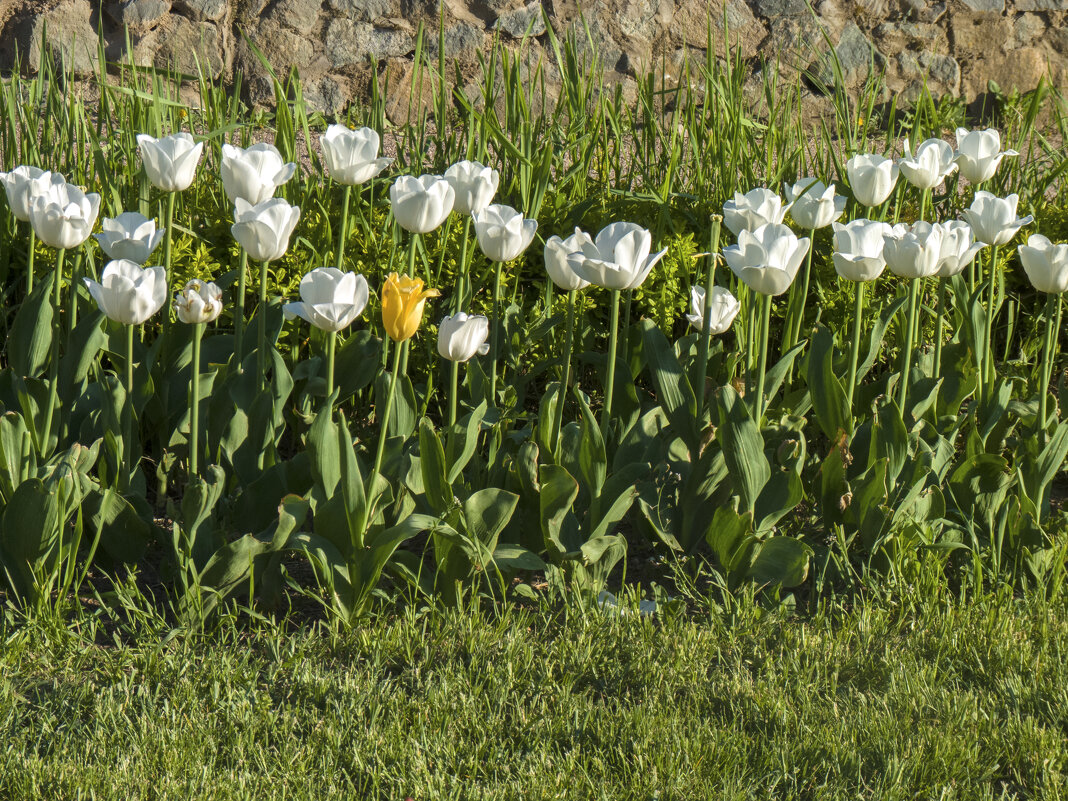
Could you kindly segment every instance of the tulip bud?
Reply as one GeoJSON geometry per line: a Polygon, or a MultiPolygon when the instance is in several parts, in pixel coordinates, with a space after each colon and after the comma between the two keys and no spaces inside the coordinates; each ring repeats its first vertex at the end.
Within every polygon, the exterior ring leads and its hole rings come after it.
{"type": "Polygon", "coordinates": [[[579,277],[571,268],[568,261],[569,253],[580,252],[585,245],[593,245],[593,240],[587,233],[576,227],[573,234],[566,239],[562,239],[555,235],[546,240],[544,251],[544,258],[546,271],[553,282],[560,288],[566,291],[579,290],[589,286],[589,282],[579,277]]]}
{"type": "Polygon", "coordinates": [[[937,274],[940,265],[943,234],[943,229],[939,226],[919,220],[911,228],[902,224],[893,226],[884,236],[884,255],[888,268],[897,276],[910,279],[929,277],[937,274]]]}
{"type": "Polygon", "coordinates": [[[752,290],[767,295],[780,295],[790,287],[810,246],[809,238],[799,239],[787,226],[779,224],[766,224],[751,232],[742,230],[739,234],[737,243],[723,250],[723,256],[734,273],[752,290]]]}
{"type": "Polygon", "coordinates": [[[977,253],[985,246],[981,243],[974,241],[972,228],[965,222],[954,220],[941,224],[943,235],[939,267],[937,275],[943,278],[948,278],[958,274],[971,263],[977,253]]]}
{"type": "Polygon", "coordinates": [[[191,185],[194,179],[196,168],[203,152],[204,142],[194,143],[193,137],[189,133],[182,132],[157,139],[145,134],[138,134],[137,140],[148,179],[156,187],[167,192],[183,191],[191,185]]]}
{"type": "Polygon", "coordinates": [[[284,199],[274,198],[253,206],[243,199],[239,197],[235,203],[235,222],[230,229],[234,237],[254,260],[265,262],[277,260],[284,255],[288,247],[290,238],[300,217],[300,209],[287,203],[284,199]]]}
{"type": "Polygon", "coordinates": [[[868,208],[880,205],[888,198],[896,183],[899,175],[899,166],[892,160],[876,154],[861,154],[853,157],[847,161],[846,166],[850,187],[857,201],[868,208]]]}
{"type": "Polygon", "coordinates": [[[443,318],[439,326],[438,343],[438,352],[443,358],[457,362],[464,362],[476,355],[485,355],[490,349],[486,341],[489,334],[489,323],[487,317],[480,315],[469,316],[461,311],[454,315],[443,318]]]}
{"type": "Polygon", "coordinates": [[[215,320],[221,312],[222,308],[221,298],[222,293],[219,287],[212,282],[205,282],[198,279],[193,279],[178,293],[173,303],[173,307],[180,321],[189,324],[209,323],[215,320]]]}
{"type": "Polygon", "coordinates": [[[756,188],[746,193],[736,192],[733,199],[723,203],[723,222],[736,236],[743,230],[752,231],[768,223],[781,224],[789,207],[789,203],[784,205],[782,199],[774,192],[765,188],[756,188]]]}
{"type": "Polygon", "coordinates": [[[445,173],[445,178],[453,188],[455,195],[454,210],[462,214],[476,215],[484,210],[491,202],[499,184],[499,172],[474,161],[461,161],[450,166],[445,173]]]}
{"type": "Polygon", "coordinates": [[[368,301],[369,293],[367,282],[363,275],[350,272],[343,272],[333,267],[323,267],[312,270],[303,276],[300,285],[301,302],[285,303],[282,309],[287,320],[298,316],[320,329],[329,332],[337,332],[347,327],[362,313],[368,301]]]}
{"type": "Polygon", "coordinates": [[[568,265],[579,278],[595,285],[614,290],[635,289],[643,283],[653,267],[666,254],[666,249],[651,255],[652,238],[650,232],[634,223],[626,222],[614,222],[603,228],[592,242],[581,243],[581,250],[568,255],[568,265]]]}
{"type": "Polygon", "coordinates": [[[516,258],[529,246],[537,229],[537,222],[532,219],[524,219],[522,214],[508,206],[500,205],[491,205],[473,215],[475,231],[481,249],[490,261],[505,262],[516,258]]]}
{"type": "Polygon", "coordinates": [[[1034,221],[1032,216],[1016,218],[1018,197],[1015,193],[1003,198],[999,198],[988,192],[980,190],[975,193],[971,206],[962,213],[973,230],[977,240],[989,245],[1000,245],[1009,242],[1021,227],[1034,221]]]}
{"type": "Polygon", "coordinates": [[[844,213],[846,201],[844,196],[836,195],[834,185],[827,186],[815,178],[810,177],[799,180],[787,189],[787,197],[791,202],[789,206],[791,215],[794,221],[803,228],[810,230],[822,228],[837,220],[844,213]]]}
{"type": "Polygon", "coordinates": [[[941,139],[931,138],[920,144],[915,154],[911,154],[908,139],[904,143],[905,156],[897,161],[901,173],[909,183],[922,190],[931,189],[941,184],[946,177],[958,168],[954,160],[954,152],[950,145],[941,139]]]}
{"type": "Polygon", "coordinates": [[[358,185],[364,183],[377,175],[393,162],[392,158],[379,158],[380,138],[377,132],[370,128],[364,127],[356,130],[352,130],[343,125],[334,124],[329,126],[320,140],[325,165],[334,181],[344,185],[358,185]]]}
{"type": "Polygon", "coordinates": [[[856,282],[873,281],[881,275],[886,266],[884,255],[884,234],[890,230],[890,226],[885,223],[862,219],[851,221],[845,225],[833,223],[834,243],[833,262],[837,273],[842,277],[856,282]]]}
{"type": "Polygon", "coordinates": [[[960,174],[973,184],[979,184],[993,177],[1002,159],[1006,156],[1019,156],[1018,152],[1014,150],[1001,151],[1000,134],[994,129],[969,131],[959,127],[956,131],[957,147],[955,158],[960,170],[960,174]]]}
{"type": "Polygon", "coordinates": [[[105,218],[102,222],[103,232],[94,235],[101,248],[110,259],[126,259],[143,265],[147,262],[151,254],[163,239],[164,231],[156,231],[156,222],[136,212],[124,212],[113,218],[105,218]]]}
{"type": "Polygon", "coordinates": [[[260,143],[245,149],[227,144],[222,145],[222,158],[220,164],[220,172],[226,194],[231,203],[241,198],[254,206],[272,197],[277,189],[292,178],[296,169],[295,163],[284,163],[280,151],[269,143],[260,143]]]}
{"type": "MultiPolygon", "coordinates": [[[[727,332],[740,309],[740,303],[734,295],[726,288],[714,286],[710,306],[710,334],[717,335],[727,332]]],[[[685,316],[692,327],[699,331],[703,331],[706,290],[701,286],[691,286],[690,313],[685,316]]]]}
{"type": "Polygon", "coordinates": [[[1035,289],[1042,292],[1059,294],[1068,290],[1068,244],[1055,245],[1046,237],[1040,234],[1034,234],[1029,237],[1026,244],[1018,247],[1020,260],[1028,277],[1035,289]]]}
{"type": "Polygon", "coordinates": [[[141,325],[162,308],[167,299],[166,270],[160,266],[144,268],[130,260],[113,260],[107,264],[101,274],[100,284],[88,278],[82,279],[100,309],[108,318],[126,325],[141,325]]]}
{"type": "Polygon", "coordinates": [[[24,222],[30,221],[32,205],[37,196],[44,194],[51,185],[66,185],[66,180],[59,172],[47,172],[35,167],[22,165],[6,173],[0,172],[0,181],[4,186],[9,207],[17,220],[24,222]]]}
{"type": "Polygon", "coordinates": [[[390,187],[390,198],[392,211],[397,222],[402,228],[412,233],[426,234],[442,224],[452,210],[456,194],[448,181],[437,175],[424,175],[417,177],[406,175],[398,178],[390,187]]]}
{"type": "Polygon", "coordinates": [[[383,323],[387,333],[394,341],[401,342],[411,338],[418,329],[421,322],[426,298],[440,296],[438,289],[425,289],[423,280],[390,273],[384,285],[381,298],[383,323]]]}
{"type": "Polygon", "coordinates": [[[89,237],[99,212],[100,195],[95,193],[87,194],[74,185],[53,183],[48,186],[47,190],[35,198],[31,209],[30,220],[38,238],[47,245],[59,249],[67,249],[79,246],[89,237]]]}

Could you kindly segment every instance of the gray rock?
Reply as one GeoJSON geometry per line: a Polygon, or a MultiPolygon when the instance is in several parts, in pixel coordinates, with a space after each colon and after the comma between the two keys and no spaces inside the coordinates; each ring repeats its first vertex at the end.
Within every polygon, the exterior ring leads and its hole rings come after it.
{"type": "Polygon", "coordinates": [[[494,24],[494,29],[501,30],[515,38],[520,39],[527,35],[540,36],[546,31],[541,4],[536,0],[527,5],[514,10],[501,13],[494,24]]]}
{"type": "Polygon", "coordinates": [[[1015,7],[1017,11],[1061,11],[1068,10],[1068,0],[1017,0],[1015,7]]]}
{"type": "Polygon", "coordinates": [[[567,34],[575,36],[577,56],[590,66],[595,58],[602,68],[608,71],[614,70],[622,58],[623,52],[619,45],[612,37],[606,26],[597,17],[585,21],[585,26],[581,19],[575,21],[567,28],[567,34]]]}
{"type": "Polygon", "coordinates": [[[755,0],[756,9],[761,16],[774,20],[786,16],[800,16],[808,13],[808,6],[805,0],[755,0]]]}
{"type": "MultiPolygon", "coordinates": [[[[840,65],[844,82],[848,86],[854,86],[866,77],[871,69],[879,70],[885,65],[885,59],[855,23],[851,21],[846,24],[834,51],[840,65]]],[[[819,60],[814,71],[821,81],[828,86],[832,85],[835,79],[834,67],[830,58],[826,56],[819,60]]]]}
{"type": "Polygon", "coordinates": [[[825,45],[819,24],[810,17],[779,17],[770,22],[768,35],[761,49],[766,53],[772,53],[787,59],[794,58],[803,62],[810,60],[813,50],[823,50],[825,45]]]}
{"type": "MultiPolygon", "coordinates": [[[[485,31],[473,25],[462,23],[444,29],[444,55],[447,61],[455,59],[465,62],[473,62],[485,44],[485,31]]],[[[426,34],[424,45],[429,57],[433,59],[438,59],[439,39],[436,31],[431,31],[426,34]]]]}
{"type": "Polygon", "coordinates": [[[221,36],[218,28],[210,22],[195,22],[183,17],[170,16],[165,25],[155,29],[157,47],[151,61],[159,69],[175,69],[189,75],[196,75],[198,68],[211,77],[217,77],[222,73],[224,66],[221,36]]]}
{"type": "Polygon", "coordinates": [[[326,0],[327,7],[334,11],[345,15],[355,20],[370,22],[383,18],[400,15],[401,11],[399,0],[326,0]]]}
{"type": "Polygon", "coordinates": [[[35,71],[40,69],[45,58],[54,59],[56,63],[72,69],[75,74],[84,75],[96,72],[99,63],[98,36],[97,27],[91,23],[91,8],[86,0],[76,0],[55,7],[50,11],[37,16],[32,25],[29,60],[31,69],[35,71]],[[42,53],[42,35],[47,28],[46,52],[42,53]]]}
{"type": "Polygon", "coordinates": [[[195,21],[216,21],[222,18],[227,10],[229,0],[176,0],[176,7],[185,12],[195,21]]]}
{"type": "Polygon", "coordinates": [[[270,18],[279,24],[303,34],[310,33],[318,21],[322,8],[322,0],[279,0],[271,7],[270,18]]]}
{"type": "Polygon", "coordinates": [[[959,63],[950,55],[921,52],[916,53],[902,53],[897,56],[897,63],[902,79],[908,82],[903,94],[907,99],[914,100],[919,97],[925,84],[929,92],[935,97],[947,94],[955,96],[960,93],[961,71],[959,63]]]}
{"type": "Polygon", "coordinates": [[[1005,0],[962,0],[965,6],[974,11],[980,13],[988,13],[999,14],[1004,12],[1005,8],[1005,0]]]}
{"type": "Polygon", "coordinates": [[[351,21],[346,19],[334,19],[327,29],[325,47],[326,57],[333,67],[352,66],[366,63],[370,54],[379,59],[408,55],[414,48],[414,37],[407,32],[385,28],[380,28],[368,23],[351,21]]]}
{"type": "Polygon", "coordinates": [[[146,29],[157,23],[170,12],[171,6],[170,0],[128,0],[120,8],[117,21],[121,24],[129,26],[131,30],[138,31],[146,29]]]}
{"type": "Polygon", "coordinates": [[[353,100],[347,89],[334,78],[330,76],[325,76],[319,80],[308,82],[304,87],[303,97],[311,110],[330,115],[335,115],[341,112],[353,100]]]}
{"type": "Polygon", "coordinates": [[[1031,13],[1025,13],[1016,18],[1014,25],[1014,31],[1015,45],[1018,47],[1023,47],[1033,42],[1044,33],[1046,29],[1046,25],[1043,19],[1035,14],[1031,13]]]}

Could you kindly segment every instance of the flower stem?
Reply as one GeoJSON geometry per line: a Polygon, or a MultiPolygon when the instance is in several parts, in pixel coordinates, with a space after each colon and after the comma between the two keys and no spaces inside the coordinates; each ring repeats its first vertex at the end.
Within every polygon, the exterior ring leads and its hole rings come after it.
{"type": "Polygon", "coordinates": [[[336,255],[335,266],[338,270],[342,269],[348,227],[351,189],[352,185],[345,185],[343,192],[341,226],[339,231],[336,255]]]}
{"type": "Polygon", "coordinates": [[[1044,337],[1042,361],[1040,365],[1040,376],[1039,409],[1036,428],[1040,448],[1045,446],[1045,440],[1049,387],[1051,376],[1050,368],[1052,359],[1053,342],[1055,338],[1055,305],[1058,300],[1058,295],[1054,293],[1048,293],[1046,301],[1046,308],[1047,330],[1044,337]]]}
{"type": "Polygon", "coordinates": [[[947,279],[943,277],[939,278],[938,291],[938,306],[936,328],[936,335],[934,359],[934,375],[937,377],[941,375],[941,362],[943,342],[944,321],[944,317],[946,298],[946,289],[947,279]]]}
{"type": "Polygon", "coordinates": [[[36,236],[35,231],[31,224],[29,234],[29,247],[27,261],[27,295],[33,292],[34,284],[36,236]]]}
{"type": "Polygon", "coordinates": [[[201,322],[193,325],[193,339],[191,376],[189,459],[189,471],[191,476],[196,476],[198,472],[199,428],[199,410],[200,358],[201,342],[204,326],[201,322]]]}
{"type": "MultiPolygon", "coordinates": [[[[787,340],[783,345],[784,352],[795,345],[799,341],[801,328],[804,316],[804,312],[810,285],[811,268],[813,256],[815,235],[815,229],[809,229],[809,246],[806,258],[805,269],[800,291],[798,294],[796,281],[791,296],[790,310],[791,308],[790,323],[787,340]]],[[[792,368],[790,372],[792,377],[792,368]]]]}
{"type": "Polygon", "coordinates": [[[913,345],[912,333],[915,326],[915,321],[917,310],[918,291],[919,279],[911,279],[909,289],[908,317],[907,321],[899,393],[899,408],[904,418],[907,396],[908,381],[912,357],[913,345]]]}
{"type": "Polygon", "coordinates": [[[706,265],[704,306],[703,311],[703,321],[694,373],[693,382],[698,402],[697,408],[698,418],[702,416],[705,403],[706,381],[711,335],[711,314],[716,264],[718,258],[719,242],[722,216],[713,214],[711,227],[709,253],[706,265]]]}
{"type": "Polygon", "coordinates": [[[261,388],[266,387],[266,327],[267,305],[267,272],[268,262],[260,262],[259,289],[258,329],[257,360],[261,388]]]}
{"type": "Polygon", "coordinates": [[[465,216],[462,238],[459,269],[457,273],[456,286],[453,301],[453,314],[463,310],[469,264],[468,253],[469,237],[471,225],[471,220],[470,216],[465,216]]]}
{"type": "Polygon", "coordinates": [[[53,313],[51,353],[49,367],[49,401],[38,445],[39,452],[43,454],[48,450],[48,446],[51,436],[53,418],[58,401],[58,378],[60,354],[60,322],[61,286],[65,254],[65,249],[59,249],[57,255],[57,262],[53,277],[53,313]]]}
{"type": "Polygon", "coordinates": [[[560,391],[558,395],[554,416],[552,440],[555,453],[558,455],[564,407],[566,403],[570,380],[571,357],[573,349],[575,306],[576,290],[570,290],[567,297],[568,308],[565,337],[564,364],[560,391]]]}
{"type": "Polygon", "coordinates": [[[763,419],[766,407],[764,403],[764,394],[768,345],[770,330],[770,321],[772,301],[772,295],[762,295],[761,343],[760,347],[757,384],[755,399],[755,420],[759,428],[763,419]]]}
{"type": "MultiPolygon", "coordinates": [[[[168,193],[166,212],[166,224],[164,244],[164,262],[167,287],[172,286],[172,238],[173,216],[175,201],[175,192],[168,193]]],[[[165,319],[169,319],[169,310],[165,319]]]]}
{"type": "Polygon", "coordinates": [[[407,274],[409,278],[414,277],[416,258],[417,238],[419,234],[413,233],[410,235],[408,257],[408,265],[407,274]]]}
{"type": "Polygon", "coordinates": [[[490,399],[492,404],[496,407],[497,399],[496,393],[497,383],[501,319],[499,301],[503,262],[495,262],[495,271],[492,303],[493,317],[491,332],[491,390],[490,399]]]}
{"type": "Polygon", "coordinates": [[[246,279],[248,260],[247,250],[242,249],[240,258],[238,283],[233,312],[234,316],[234,325],[235,339],[234,350],[237,356],[239,373],[242,369],[243,355],[244,316],[246,289],[246,279]]]}
{"type": "Polygon", "coordinates": [[[82,261],[84,256],[82,248],[79,247],[72,266],[72,277],[70,287],[70,305],[68,321],[68,332],[72,333],[77,323],[79,299],[79,295],[78,290],[81,283],[82,261]]]}
{"type": "Polygon", "coordinates": [[[393,367],[382,418],[379,424],[379,437],[373,470],[369,475],[365,495],[368,500],[368,508],[372,505],[372,493],[376,479],[381,469],[388,432],[388,427],[392,410],[403,350],[407,350],[407,341],[395,350],[393,367]]]}
{"type": "Polygon", "coordinates": [[[134,376],[133,358],[135,326],[126,325],[126,374],[125,378],[126,400],[124,407],[124,414],[126,418],[124,429],[126,440],[124,450],[124,462],[121,480],[121,489],[128,488],[134,467],[133,462],[134,434],[134,410],[133,406],[134,376]]]}
{"type": "Polygon", "coordinates": [[[987,301],[987,323],[985,331],[984,354],[984,365],[983,376],[987,391],[992,392],[995,373],[993,362],[993,352],[992,347],[996,297],[998,245],[993,245],[991,251],[989,266],[989,283],[987,301]]]}
{"type": "Polygon", "coordinates": [[[332,331],[327,333],[327,360],[326,389],[327,399],[331,396],[334,390],[335,360],[337,333],[332,331]]]}
{"type": "Polygon", "coordinates": [[[850,368],[849,378],[846,389],[847,395],[847,404],[850,411],[851,419],[853,418],[853,404],[857,377],[861,336],[863,327],[862,322],[866,282],[859,281],[854,284],[855,288],[853,333],[851,345],[850,368]]]}
{"type": "Polygon", "coordinates": [[[611,310],[610,339],[608,355],[607,373],[605,387],[605,399],[601,419],[601,428],[602,436],[607,446],[608,436],[608,430],[611,417],[614,389],[618,332],[620,291],[612,289],[611,310]]]}

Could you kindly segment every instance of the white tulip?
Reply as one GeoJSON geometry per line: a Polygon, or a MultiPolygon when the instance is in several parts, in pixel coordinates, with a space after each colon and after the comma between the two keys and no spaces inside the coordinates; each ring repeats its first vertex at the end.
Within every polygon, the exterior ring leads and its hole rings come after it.
{"type": "Polygon", "coordinates": [[[105,266],[99,283],[88,278],[83,279],[91,295],[101,310],[108,318],[126,325],[140,325],[161,309],[167,299],[166,271],[161,265],[145,268],[132,261],[121,259],[111,261],[105,266]]]}
{"type": "Polygon", "coordinates": [[[786,212],[790,207],[789,203],[784,205],[782,198],[767,188],[756,188],[746,193],[736,192],[733,199],[723,203],[723,220],[728,229],[737,236],[742,230],[753,231],[763,225],[770,223],[782,223],[786,212]]]}
{"type": "Polygon", "coordinates": [[[834,240],[833,262],[838,275],[848,280],[859,282],[873,281],[881,275],[887,265],[884,256],[884,235],[890,231],[890,227],[887,223],[858,218],[844,225],[836,223],[833,224],[834,240]]]}
{"type": "MultiPolygon", "coordinates": [[[[722,334],[728,330],[740,309],[740,301],[725,287],[713,286],[710,307],[710,333],[714,335],[722,334]]],[[[703,332],[706,291],[703,286],[692,286],[690,296],[690,313],[685,316],[692,327],[703,332]]]]}
{"type": "Polygon", "coordinates": [[[568,265],[579,278],[595,285],[614,290],[635,289],[643,283],[653,267],[666,254],[666,249],[650,255],[652,240],[650,232],[634,223],[624,222],[614,222],[603,228],[592,242],[580,243],[580,250],[568,255],[568,265]]]}
{"type": "Polygon", "coordinates": [[[571,267],[568,260],[569,254],[581,251],[585,245],[593,245],[593,239],[586,233],[576,226],[573,234],[564,240],[555,235],[546,240],[544,251],[544,258],[546,271],[552,281],[560,288],[566,291],[579,290],[589,286],[589,282],[578,276],[571,267]]]}
{"type": "Polygon", "coordinates": [[[380,146],[380,138],[377,132],[370,128],[364,127],[354,131],[343,125],[334,124],[329,126],[320,140],[325,164],[333,180],[344,185],[358,185],[364,183],[377,175],[395,160],[387,157],[378,157],[380,146]]]}
{"type": "Polygon", "coordinates": [[[980,190],[976,192],[971,206],[962,213],[973,230],[977,240],[988,245],[1001,245],[1011,240],[1020,228],[1034,220],[1032,216],[1017,218],[1018,195],[1012,194],[1004,198],[999,198],[988,192],[980,190]]]}
{"type": "Polygon", "coordinates": [[[897,161],[902,174],[909,183],[922,190],[931,189],[942,183],[945,178],[958,168],[953,148],[942,139],[930,138],[920,144],[913,156],[908,140],[904,141],[905,156],[897,161]]]}
{"type": "Polygon", "coordinates": [[[194,279],[189,281],[177,295],[173,303],[173,307],[180,321],[187,324],[210,323],[218,317],[222,309],[222,291],[214,282],[205,282],[198,279],[194,279]]]}
{"type": "Polygon", "coordinates": [[[1046,237],[1040,234],[1033,234],[1028,239],[1027,244],[1018,247],[1020,260],[1028,277],[1035,289],[1048,293],[1062,293],[1068,290],[1068,244],[1054,244],[1046,237]]]}
{"type": "Polygon", "coordinates": [[[444,176],[455,192],[454,210],[461,214],[476,215],[489,205],[497,190],[499,182],[499,174],[497,170],[487,167],[476,161],[461,161],[450,166],[446,171],[444,176]]]}
{"type": "Polygon", "coordinates": [[[158,188],[167,192],[183,191],[191,185],[195,177],[195,172],[203,151],[204,142],[194,143],[193,137],[189,133],[182,132],[157,139],[146,134],[138,134],[137,139],[141,156],[149,181],[158,188]]]}
{"type": "Polygon", "coordinates": [[[156,222],[137,212],[124,212],[113,218],[104,218],[102,222],[103,232],[93,235],[109,259],[125,259],[144,265],[162,240],[165,232],[156,230],[156,222]]]}
{"type": "Polygon", "coordinates": [[[948,278],[956,275],[963,271],[972,261],[978,252],[984,247],[983,243],[975,242],[972,229],[966,222],[954,220],[941,224],[943,235],[939,267],[937,275],[943,278],[948,278]]]}
{"type": "Polygon", "coordinates": [[[456,362],[464,362],[476,355],[486,355],[490,349],[487,340],[489,333],[489,323],[487,317],[480,315],[469,316],[461,311],[456,315],[444,317],[439,325],[438,344],[438,352],[443,358],[456,362]]]}
{"type": "Polygon", "coordinates": [[[494,204],[473,215],[474,226],[480,247],[490,261],[505,262],[516,258],[529,246],[537,229],[537,222],[532,219],[525,219],[521,213],[508,206],[494,204]]]}
{"type": "Polygon", "coordinates": [[[809,230],[822,228],[837,220],[844,212],[847,198],[836,194],[834,185],[827,186],[814,177],[805,177],[794,183],[786,192],[790,205],[790,213],[794,221],[804,228],[809,230]]]}
{"type": "Polygon", "coordinates": [[[303,276],[300,285],[301,302],[284,303],[283,312],[286,319],[292,319],[299,316],[317,328],[328,332],[335,333],[351,325],[365,308],[369,297],[368,284],[363,275],[350,272],[343,272],[333,267],[320,267],[312,270],[303,276]]]}
{"type": "Polygon", "coordinates": [[[853,157],[847,161],[846,166],[850,187],[857,201],[867,207],[878,206],[887,200],[899,177],[899,167],[893,160],[877,154],[861,154],[853,157]]]}
{"type": "Polygon", "coordinates": [[[723,256],[734,273],[752,290],[767,295],[780,295],[790,287],[811,244],[809,238],[799,239],[787,226],[780,224],[766,224],[751,232],[743,230],[738,234],[738,243],[723,250],[723,256]]]}
{"type": "Polygon", "coordinates": [[[287,203],[284,199],[274,198],[253,206],[243,199],[238,198],[235,203],[235,222],[231,228],[232,234],[252,259],[263,262],[268,262],[281,258],[288,248],[290,237],[300,217],[300,209],[287,203]]]}
{"type": "Polygon", "coordinates": [[[970,183],[978,184],[990,179],[996,171],[1002,159],[1007,156],[1019,156],[1018,152],[1014,150],[1001,151],[1000,135],[996,129],[990,129],[969,131],[963,128],[956,129],[957,147],[955,158],[961,173],[970,183]]]}
{"type": "Polygon", "coordinates": [[[425,234],[435,229],[442,224],[452,210],[455,200],[455,192],[450,184],[445,178],[435,175],[423,175],[418,177],[407,175],[398,178],[390,188],[390,198],[392,211],[397,222],[403,229],[413,233],[425,234]]]}
{"type": "Polygon", "coordinates": [[[37,196],[43,194],[53,185],[66,185],[66,179],[59,172],[48,172],[32,166],[21,165],[8,172],[0,172],[0,181],[4,186],[9,207],[14,217],[18,220],[24,222],[30,221],[33,202],[37,196]]]}
{"type": "Polygon", "coordinates": [[[296,163],[284,163],[281,153],[275,146],[267,143],[259,143],[245,149],[227,144],[223,144],[220,172],[225,192],[231,203],[241,198],[254,205],[271,198],[277,189],[292,178],[296,169],[296,163]]]}
{"type": "Polygon", "coordinates": [[[895,225],[884,236],[884,257],[891,272],[900,277],[911,279],[929,277],[937,274],[940,266],[943,237],[943,230],[940,226],[924,221],[918,221],[911,227],[901,224],[895,225]]]}
{"type": "Polygon", "coordinates": [[[30,221],[39,239],[48,246],[60,249],[67,249],[79,246],[88,238],[96,221],[100,204],[100,195],[95,193],[85,194],[79,187],[65,183],[50,183],[45,191],[35,197],[30,215],[30,221]]]}

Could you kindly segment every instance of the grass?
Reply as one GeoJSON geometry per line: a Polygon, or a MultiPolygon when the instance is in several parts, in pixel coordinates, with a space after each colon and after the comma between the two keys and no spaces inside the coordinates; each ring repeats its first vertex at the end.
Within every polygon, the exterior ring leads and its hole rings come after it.
{"type": "Polygon", "coordinates": [[[372,620],[347,634],[226,624],[212,636],[134,637],[125,644],[101,646],[41,623],[0,628],[0,798],[542,799],[904,799],[1065,798],[1065,762],[1068,755],[1068,625],[1065,605],[1003,596],[966,601],[925,599],[921,608],[886,598],[830,605],[802,618],[768,611],[750,602],[647,620],[590,609],[416,612],[372,620]]]}

